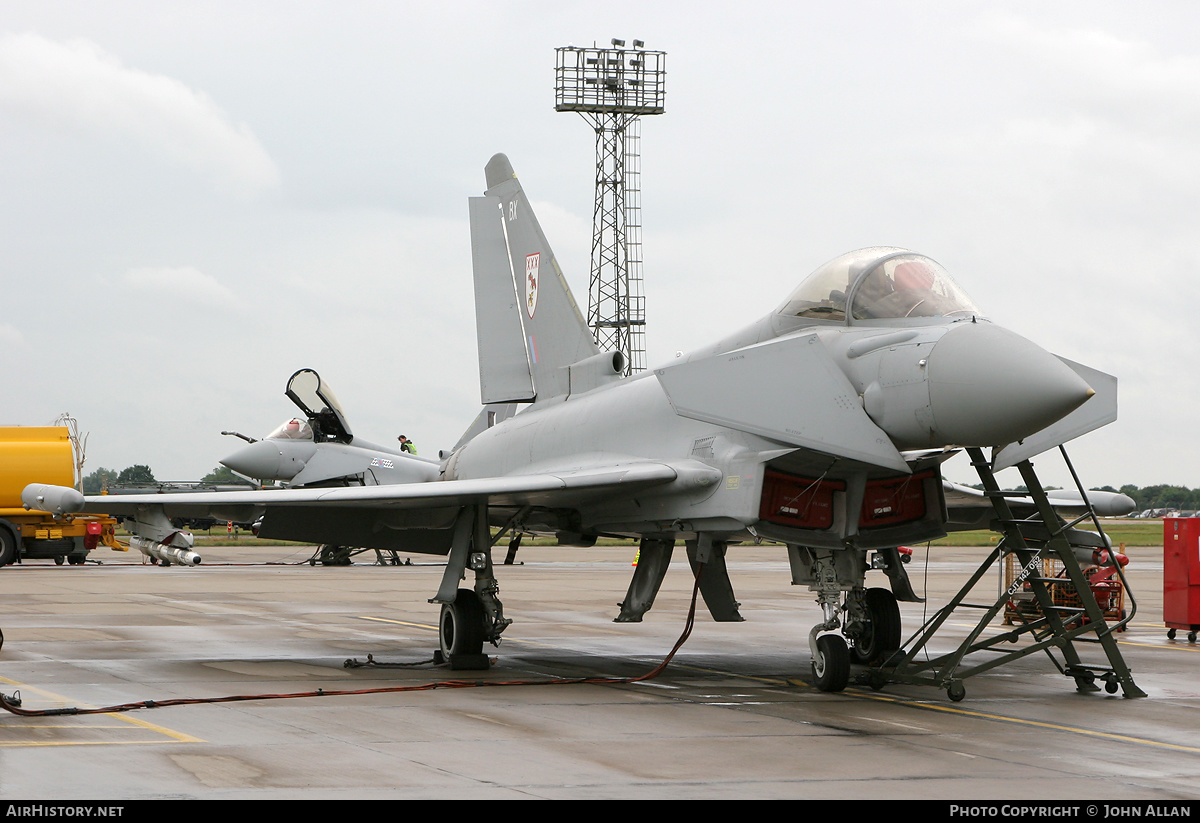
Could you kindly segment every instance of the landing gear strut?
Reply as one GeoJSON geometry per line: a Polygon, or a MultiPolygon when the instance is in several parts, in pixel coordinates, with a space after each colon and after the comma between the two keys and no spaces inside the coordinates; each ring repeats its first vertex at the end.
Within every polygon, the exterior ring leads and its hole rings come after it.
{"type": "Polygon", "coordinates": [[[901,618],[896,594],[886,588],[864,589],[863,582],[868,566],[865,552],[827,550],[789,545],[789,557],[793,573],[793,583],[807,586],[817,594],[817,601],[823,610],[824,620],[810,631],[809,641],[814,679],[819,690],[830,692],[842,691],[848,683],[851,661],[868,666],[886,658],[901,647],[901,618]]]}
{"type": "Polygon", "coordinates": [[[448,662],[452,669],[483,670],[490,666],[490,659],[481,651],[484,640],[499,646],[501,632],[513,621],[503,616],[503,605],[498,597],[499,586],[494,576],[491,555],[492,540],[487,519],[487,507],[481,505],[463,510],[456,524],[446,568],[437,594],[431,602],[440,603],[438,662],[448,662]],[[458,588],[457,583],[463,579],[468,568],[475,573],[475,589],[458,588]]]}

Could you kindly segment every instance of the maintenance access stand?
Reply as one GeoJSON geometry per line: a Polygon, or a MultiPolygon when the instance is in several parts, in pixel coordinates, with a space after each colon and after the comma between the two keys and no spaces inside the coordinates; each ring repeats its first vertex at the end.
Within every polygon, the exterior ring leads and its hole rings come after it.
{"type": "MultiPolygon", "coordinates": [[[[950,603],[935,612],[902,647],[879,667],[868,670],[863,678],[875,690],[889,683],[924,684],[946,689],[949,699],[958,702],[965,696],[965,679],[1037,652],[1044,652],[1063,675],[1074,678],[1078,692],[1100,691],[1097,679],[1111,695],[1121,688],[1125,698],[1142,697],[1146,694],[1136,685],[1118,647],[1115,636],[1136,614],[1136,603],[1130,593],[1128,614],[1114,624],[1107,623],[1076,552],[1088,558],[1096,549],[1107,549],[1109,545],[1091,505],[1079,518],[1066,523],[1053,508],[1028,459],[1017,465],[1028,492],[1009,492],[1000,490],[990,464],[979,447],[966,449],[997,515],[994,526],[1004,537],[950,603]],[[954,651],[918,661],[918,657],[941,626],[958,610],[983,611],[975,627],[954,651]],[[992,605],[965,602],[973,587],[999,560],[1012,554],[1020,571],[992,605]],[[1027,589],[1033,596],[1030,608],[1021,610],[1015,626],[984,637],[993,620],[1017,593],[1027,589]],[[1015,519],[1005,498],[1032,496],[1038,513],[1027,519],[1015,519]],[[1108,665],[1082,662],[1080,644],[1098,644],[1108,665]],[[1046,558],[1058,559],[1059,577],[1048,577],[1043,570],[1046,558]],[[1088,518],[1095,525],[1095,532],[1074,528],[1088,518]],[[1015,646],[1023,637],[1034,642],[1015,646]],[[989,656],[980,662],[978,656],[985,652],[989,656]],[[973,655],[978,662],[966,662],[973,655]]],[[[1115,574],[1125,586],[1124,574],[1111,551],[1100,551],[1098,565],[1115,565],[1115,574]]],[[[1084,500],[1088,499],[1065,452],[1059,447],[1084,500]]]]}

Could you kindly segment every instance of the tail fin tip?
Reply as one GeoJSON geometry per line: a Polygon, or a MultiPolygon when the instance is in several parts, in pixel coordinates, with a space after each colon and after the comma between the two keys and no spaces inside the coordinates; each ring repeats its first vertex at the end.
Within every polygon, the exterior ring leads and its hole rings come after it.
{"type": "Polygon", "coordinates": [[[502,153],[496,153],[489,161],[485,167],[485,177],[487,186],[489,190],[503,182],[516,178],[516,175],[507,156],[502,153]]]}

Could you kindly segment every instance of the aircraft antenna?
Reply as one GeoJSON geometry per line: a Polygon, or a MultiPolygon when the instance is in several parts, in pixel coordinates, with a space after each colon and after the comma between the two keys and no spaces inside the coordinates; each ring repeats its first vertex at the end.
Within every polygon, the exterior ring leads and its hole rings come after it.
{"type": "Polygon", "coordinates": [[[642,273],[640,199],[640,116],[663,114],[665,91],[665,51],[645,51],[643,41],[633,39],[631,48],[625,48],[625,41],[613,38],[611,48],[579,48],[571,46],[556,49],[556,112],[576,111],[595,129],[596,175],[588,318],[595,342],[602,351],[620,350],[626,357],[626,375],[646,369],[645,323],[645,302],[642,273]]]}

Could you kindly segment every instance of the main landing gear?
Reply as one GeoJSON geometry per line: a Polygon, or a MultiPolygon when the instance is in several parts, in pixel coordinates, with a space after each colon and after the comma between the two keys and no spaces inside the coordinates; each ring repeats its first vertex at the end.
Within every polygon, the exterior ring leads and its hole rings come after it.
{"type": "Polygon", "coordinates": [[[487,518],[487,506],[481,505],[464,509],[455,525],[446,567],[439,590],[431,602],[440,603],[439,630],[439,647],[434,657],[440,663],[447,663],[454,670],[486,670],[490,665],[489,657],[482,652],[484,641],[499,645],[501,633],[512,621],[503,616],[503,605],[499,598],[499,585],[494,576],[491,552],[492,544],[511,527],[516,518],[493,540],[487,518]],[[468,568],[475,574],[475,588],[458,587],[468,568]]]}
{"type": "Polygon", "coordinates": [[[459,588],[453,603],[442,603],[439,624],[439,650],[444,660],[465,662],[465,657],[480,657],[487,628],[487,621],[484,609],[480,599],[474,590],[459,588]]]}

